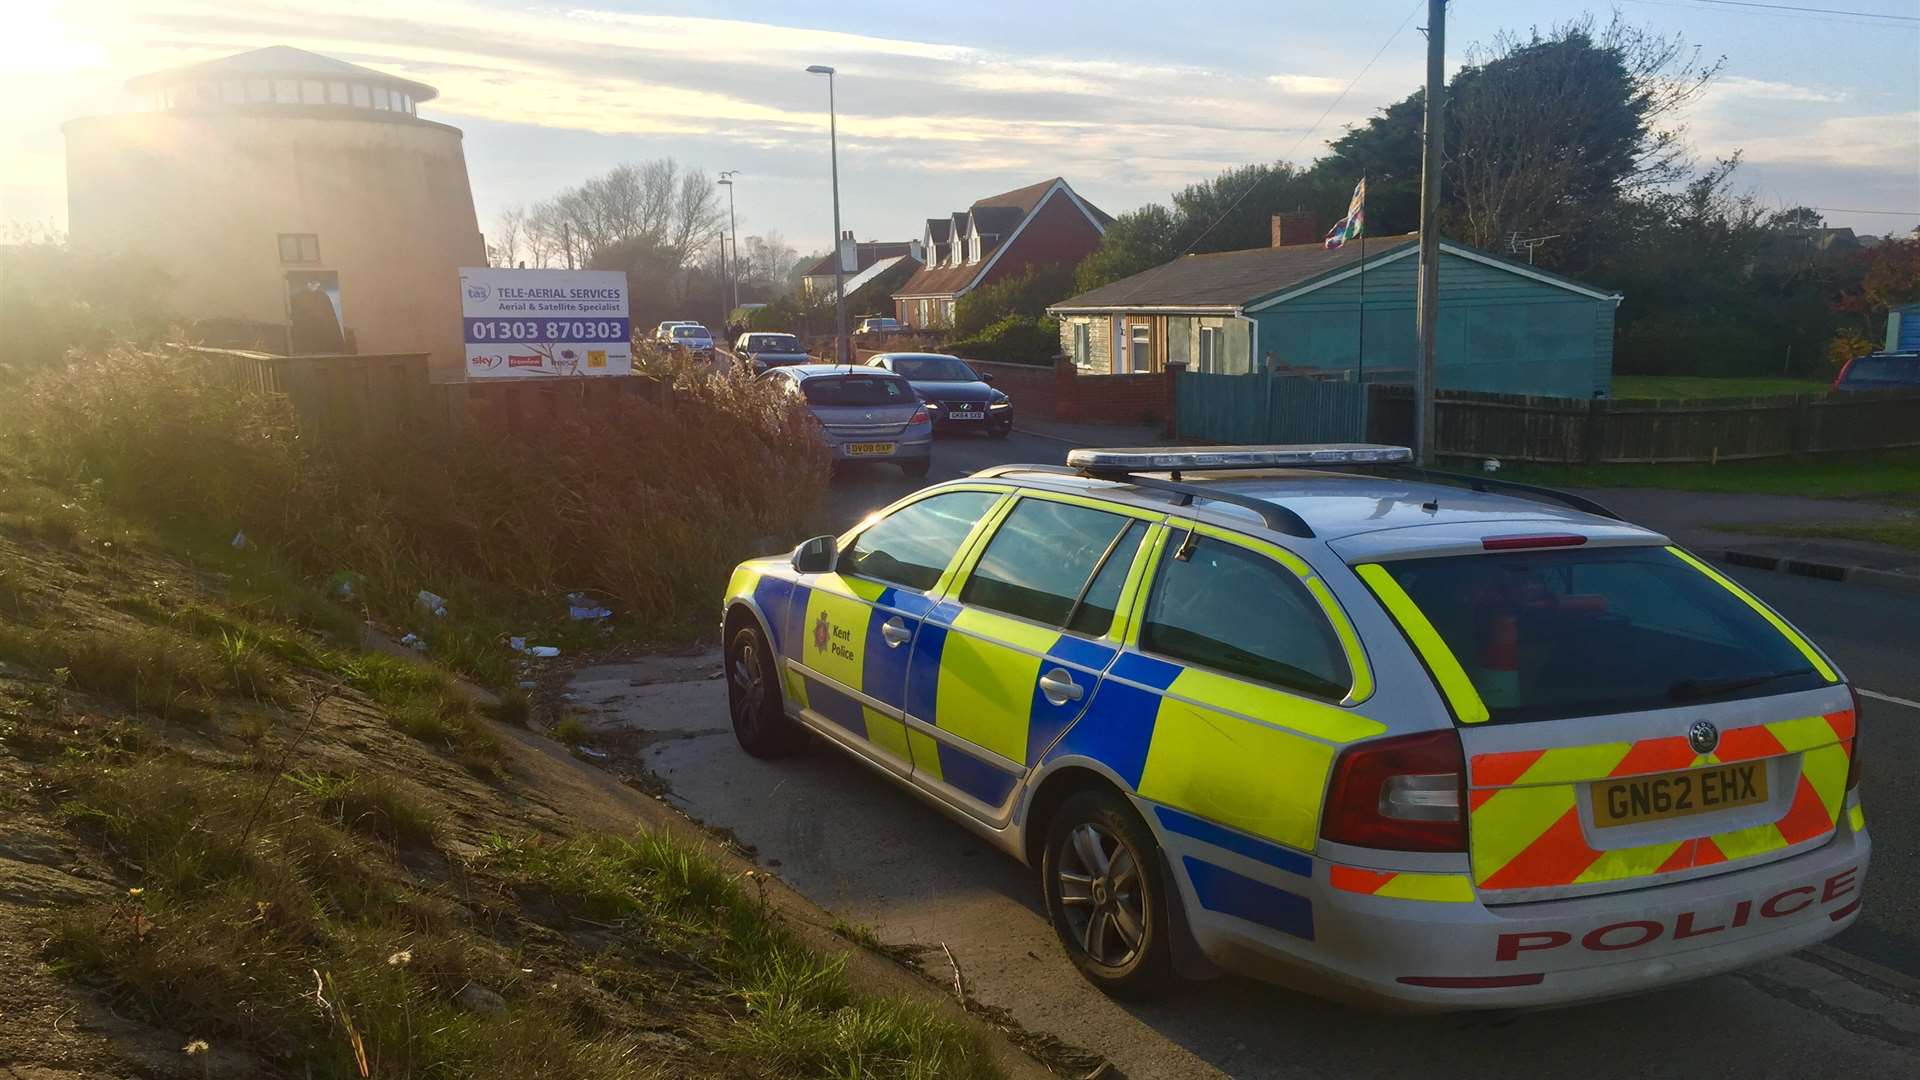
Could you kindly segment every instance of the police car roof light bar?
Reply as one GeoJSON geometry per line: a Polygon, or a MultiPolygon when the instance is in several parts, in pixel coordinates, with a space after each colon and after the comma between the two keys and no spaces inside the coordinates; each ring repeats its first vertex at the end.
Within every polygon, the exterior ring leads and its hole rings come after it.
{"type": "Polygon", "coordinates": [[[1329,443],[1252,446],[1213,446],[1170,448],[1112,448],[1071,450],[1066,463],[1092,476],[1145,472],[1216,471],[1260,469],[1402,464],[1413,460],[1408,447],[1362,443],[1329,443]]]}

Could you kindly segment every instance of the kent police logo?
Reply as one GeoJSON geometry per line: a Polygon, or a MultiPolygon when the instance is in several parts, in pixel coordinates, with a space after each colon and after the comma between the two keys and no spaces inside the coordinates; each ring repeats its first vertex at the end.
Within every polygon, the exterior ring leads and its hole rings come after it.
{"type": "Polygon", "coordinates": [[[815,624],[813,630],[813,641],[815,649],[822,652],[826,651],[830,642],[830,627],[827,612],[822,612],[815,624]]]}

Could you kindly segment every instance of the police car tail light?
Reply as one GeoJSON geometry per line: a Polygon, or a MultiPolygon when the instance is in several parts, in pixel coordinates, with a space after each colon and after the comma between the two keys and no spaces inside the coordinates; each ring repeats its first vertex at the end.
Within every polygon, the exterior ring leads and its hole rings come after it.
{"type": "Polygon", "coordinates": [[[1322,836],[1330,841],[1386,850],[1458,852],[1466,851],[1465,785],[1464,759],[1459,738],[1453,731],[1439,731],[1370,742],[1346,749],[1335,764],[1322,824],[1322,836]]]}
{"type": "Polygon", "coordinates": [[[1848,688],[1851,697],[1854,716],[1854,732],[1849,757],[1849,765],[1843,791],[1850,793],[1856,789],[1859,782],[1860,740],[1859,733],[1861,712],[1859,695],[1857,690],[1849,683],[1848,688]]]}

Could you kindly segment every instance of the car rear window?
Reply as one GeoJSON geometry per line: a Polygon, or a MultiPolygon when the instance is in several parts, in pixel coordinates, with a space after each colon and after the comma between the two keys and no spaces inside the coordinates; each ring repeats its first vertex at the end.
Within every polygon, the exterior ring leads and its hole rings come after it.
{"type": "Polygon", "coordinates": [[[976,381],[979,377],[965,363],[954,357],[936,356],[932,357],[896,357],[892,362],[892,367],[895,372],[911,380],[942,381],[976,381]]]}
{"type": "Polygon", "coordinates": [[[1525,722],[1624,712],[1784,693],[1827,685],[1798,646],[1734,593],[1662,547],[1527,551],[1390,561],[1381,565],[1436,630],[1486,705],[1492,722],[1525,722]]]}
{"type": "Polygon", "coordinates": [[[915,400],[915,395],[906,381],[891,375],[850,374],[808,378],[802,384],[803,393],[810,404],[824,406],[874,406],[900,404],[915,400]]]}
{"type": "Polygon", "coordinates": [[[801,349],[796,337],[785,335],[755,335],[748,339],[747,349],[751,350],[777,352],[797,352],[801,349]]]}
{"type": "Polygon", "coordinates": [[[1854,360],[1847,370],[1845,382],[1890,382],[1920,384],[1920,355],[1869,355],[1854,360]]]}
{"type": "Polygon", "coordinates": [[[708,337],[708,331],[701,327],[680,325],[671,328],[670,334],[675,337],[708,337]]]}

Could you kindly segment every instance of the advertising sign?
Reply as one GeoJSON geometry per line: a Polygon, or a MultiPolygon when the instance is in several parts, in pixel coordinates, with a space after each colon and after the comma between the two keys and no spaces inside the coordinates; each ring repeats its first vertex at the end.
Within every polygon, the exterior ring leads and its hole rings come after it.
{"type": "Polygon", "coordinates": [[[461,268],[460,279],[467,375],[471,379],[571,376],[625,376],[631,374],[632,351],[626,275],[616,271],[538,270],[495,268],[461,268]]]}

